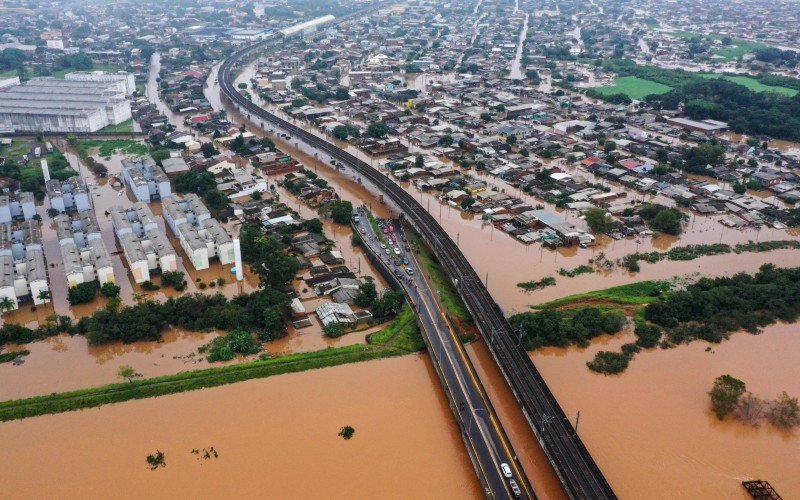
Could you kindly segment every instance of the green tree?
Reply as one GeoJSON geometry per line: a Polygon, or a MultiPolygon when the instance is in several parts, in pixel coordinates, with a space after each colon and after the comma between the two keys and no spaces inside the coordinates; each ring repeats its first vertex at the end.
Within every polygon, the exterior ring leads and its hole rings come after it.
{"type": "Polygon", "coordinates": [[[344,125],[338,125],[333,129],[332,133],[334,137],[340,140],[346,140],[348,136],[348,128],[344,125]]]}
{"type": "Polygon", "coordinates": [[[311,233],[318,234],[323,234],[323,224],[318,218],[314,218],[307,221],[306,226],[307,230],[311,233]]]}
{"type": "Polygon", "coordinates": [[[355,299],[355,304],[360,307],[367,308],[373,305],[374,302],[377,298],[377,292],[375,284],[373,280],[368,280],[361,285],[360,291],[359,295],[355,299]]]}
{"type": "Polygon", "coordinates": [[[134,379],[144,377],[141,373],[136,372],[136,371],[132,366],[128,365],[121,365],[117,372],[117,377],[123,379],[127,380],[128,382],[132,383],[134,379]]]}
{"type": "Polygon", "coordinates": [[[209,142],[206,142],[201,144],[201,151],[202,155],[206,158],[210,158],[219,153],[219,152],[215,147],[213,143],[209,142]]]}
{"type": "Polygon", "coordinates": [[[736,181],[732,186],[733,191],[738,194],[742,194],[746,193],[747,187],[741,183],[742,182],[736,181]]]}
{"type": "Polygon", "coordinates": [[[337,322],[330,322],[324,326],[323,331],[326,336],[332,338],[336,338],[341,337],[344,333],[341,324],[337,322]]]}
{"type": "Polygon", "coordinates": [[[746,391],[746,386],[744,382],[729,375],[722,375],[715,380],[714,385],[709,393],[711,400],[712,409],[717,417],[721,420],[736,409],[739,400],[746,391]]]}
{"type": "Polygon", "coordinates": [[[110,281],[108,281],[101,286],[100,290],[102,295],[106,297],[111,298],[119,297],[121,289],[118,285],[110,281]]]}
{"type": "Polygon", "coordinates": [[[91,302],[96,296],[97,289],[94,283],[88,282],[81,283],[74,286],[69,289],[67,299],[70,305],[76,305],[91,302]]]}
{"type": "Polygon", "coordinates": [[[0,314],[5,312],[10,311],[16,308],[16,304],[15,301],[7,296],[5,296],[0,299],[0,314]]]}
{"type": "Polygon", "coordinates": [[[368,136],[376,139],[380,139],[386,137],[388,133],[389,129],[387,125],[381,121],[376,122],[371,122],[368,126],[366,132],[368,136]]]}
{"type": "Polygon", "coordinates": [[[439,138],[438,144],[443,147],[449,147],[453,144],[454,140],[452,136],[448,134],[443,136],[439,138]]]}
{"type": "Polygon", "coordinates": [[[613,217],[603,209],[599,208],[589,208],[584,214],[588,226],[593,232],[599,234],[609,232],[613,227],[613,217]]]}

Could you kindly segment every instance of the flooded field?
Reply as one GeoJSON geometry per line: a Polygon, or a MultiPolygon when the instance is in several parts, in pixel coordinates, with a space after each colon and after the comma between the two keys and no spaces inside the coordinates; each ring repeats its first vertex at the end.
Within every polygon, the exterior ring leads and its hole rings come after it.
{"type": "Polygon", "coordinates": [[[797,325],[780,324],[766,328],[760,336],[738,333],[706,353],[707,342],[697,342],[668,350],[650,350],[638,354],[626,372],[618,376],[605,376],[588,371],[584,364],[599,350],[615,350],[633,338],[632,333],[599,340],[586,349],[544,349],[531,356],[568,415],[581,414],[578,432],[621,498],[748,498],[740,484],[743,479],[767,479],[784,498],[800,497],[800,431],[778,431],[766,423],[754,428],[731,419],[721,422],[711,413],[707,394],[717,376],[730,374],[746,382],[748,390],[764,398],[774,398],[783,390],[794,396],[800,395],[800,374],[797,368],[800,344],[797,325]]]}
{"type": "Polygon", "coordinates": [[[435,375],[426,356],[409,356],[276,377],[159,398],[117,404],[101,408],[0,424],[0,461],[6,464],[3,494],[10,498],[173,498],[178,497],[303,498],[398,498],[463,499],[483,496],[446,401],[436,385],[435,375]],[[166,467],[150,471],[144,457],[159,450],[165,453],[166,467]],[[348,442],[336,435],[344,424],[355,428],[355,436],[348,442]],[[220,456],[206,459],[190,450],[213,447],[220,456]]]}

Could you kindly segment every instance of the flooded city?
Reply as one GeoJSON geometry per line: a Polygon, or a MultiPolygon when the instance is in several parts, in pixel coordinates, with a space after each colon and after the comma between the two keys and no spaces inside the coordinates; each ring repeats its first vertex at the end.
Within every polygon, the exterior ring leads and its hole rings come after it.
{"type": "MultiPolygon", "coordinates": [[[[740,18],[725,26],[725,41],[651,1],[636,9],[610,2],[479,0],[464,6],[419,0],[392,5],[301,5],[291,0],[283,7],[251,5],[240,22],[199,17],[164,34],[128,26],[142,40],[126,50],[134,66],[90,44],[95,69],[115,67],[136,86],[121,99],[136,102],[127,127],[42,134],[19,127],[0,148],[8,237],[4,232],[0,372],[0,458],[7,467],[3,494],[9,498],[271,497],[382,498],[755,498],[746,483],[775,489],[782,498],[800,497],[800,343],[795,286],[774,276],[800,267],[800,136],[776,124],[767,131],[713,114],[690,115],[707,92],[770,92],[795,102],[800,88],[792,65],[773,63],[740,18]],[[135,155],[121,146],[102,152],[104,141],[139,146],[154,159],[164,151],[186,168],[177,178],[156,162],[168,185],[181,176],[206,176],[226,208],[211,211],[238,254],[225,262],[216,243],[199,243],[215,259],[199,267],[185,235],[171,225],[168,201],[157,196],[145,204],[173,252],[183,286],[173,287],[160,267],[146,282],[137,276],[113,215],[116,206],[133,213],[141,202],[126,171],[135,155]],[[78,176],[109,260],[117,296],[102,293],[100,273],[87,263],[98,296],[83,303],[70,297],[74,291],[47,172],[31,154],[46,142],[78,176]],[[243,325],[182,327],[177,318],[162,318],[147,340],[98,339],[88,334],[94,317],[126,310],[142,311],[142,318],[182,297],[224,297],[243,325]],[[536,326],[565,330],[583,309],[619,317],[619,328],[537,345],[514,317],[552,312],[536,326]],[[298,264],[285,279],[269,282],[281,268],[263,261],[268,250],[239,247],[251,230],[298,264]],[[743,384],[723,416],[713,393],[724,374],[743,384]],[[22,214],[30,168],[42,175],[32,219],[22,214]],[[46,292],[35,297],[30,249],[44,255],[46,292]],[[461,281],[445,242],[462,254],[481,283],[461,281]],[[592,364],[605,353],[625,360],[621,369],[596,370],[592,364]],[[783,395],[795,411],[778,426],[776,403],[783,395]],[[12,232],[29,221],[37,223],[41,235],[19,237],[12,232]],[[704,278],[705,291],[725,288],[702,305],[694,284],[704,278]],[[644,345],[644,327],[655,328],[658,340],[644,345]],[[650,295],[623,295],[641,281],[650,295]],[[279,306],[255,301],[261,296],[281,296],[279,306]],[[424,310],[444,323],[442,338],[424,310]],[[671,110],[673,96],[694,103],[671,110]],[[276,310],[278,335],[266,332],[276,310]],[[233,347],[238,329],[250,344],[233,347]],[[403,212],[406,194],[420,206],[403,212]],[[102,176],[88,166],[99,161],[108,171],[102,176]],[[348,206],[342,220],[330,206],[348,206]],[[467,294],[485,286],[480,302],[467,294]],[[511,361],[506,345],[527,364],[511,361]],[[626,292],[591,294],[616,286],[626,292]],[[765,71],[744,68],[755,59],[765,71]],[[607,31],[592,26],[606,19],[607,31]]],[[[109,74],[66,77],[39,59],[21,65],[22,88],[34,69],[64,80],[86,78],[88,93],[109,74]]],[[[130,8],[152,20],[167,15],[149,7],[130,8]]],[[[774,9],[788,19],[785,6],[758,6],[752,17],[774,9]]],[[[43,39],[50,47],[61,29],[51,25],[43,39]]],[[[792,59],[790,46],[781,44],[775,59],[792,59]]],[[[706,14],[706,7],[694,1],[685,8],[706,14]]]]}

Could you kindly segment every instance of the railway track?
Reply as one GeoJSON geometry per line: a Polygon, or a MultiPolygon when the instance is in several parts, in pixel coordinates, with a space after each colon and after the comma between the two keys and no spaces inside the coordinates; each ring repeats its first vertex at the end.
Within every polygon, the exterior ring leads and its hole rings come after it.
{"type": "MultiPolygon", "coordinates": [[[[234,87],[235,71],[239,65],[271,44],[280,43],[280,38],[276,36],[239,50],[222,63],[218,76],[222,92],[247,118],[264,126],[268,123],[281,129],[295,138],[351,168],[385,195],[388,201],[394,204],[429,244],[457,289],[518,401],[534,433],[553,466],[570,497],[574,499],[616,499],[614,492],[530,358],[517,344],[516,336],[505,316],[457,245],[431,215],[409,194],[381,173],[359,158],[316,135],[283,119],[252,103],[234,87]]],[[[347,17],[363,15],[363,11],[347,17]]]]}

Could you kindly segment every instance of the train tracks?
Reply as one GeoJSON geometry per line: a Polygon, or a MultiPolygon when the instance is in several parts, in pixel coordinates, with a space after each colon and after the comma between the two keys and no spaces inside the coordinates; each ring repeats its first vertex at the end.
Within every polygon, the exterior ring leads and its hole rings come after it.
{"type": "Polygon", "coordinates": [[[273,114],[251,102],[234,88],[235,72],[237,66],[269,45],[281,42],[277,36],[239,50],[224,61],[219,70],[220,91],[249,119],[264,126],[268,123],[282,130],[298,140],[351,168],[385,195],[386,199],[395,205],[428,243],[455,285],[520,405],[534,433],[553,466],[570,497],[574,499],[615,499],[616,495],[573,427],[571,423],[539,372],[528,356],[517,344],[517,338],[509,323],[468,261],[450,237],[431,215],[409,194],[367,163],[324,139],[273,114]]]}

